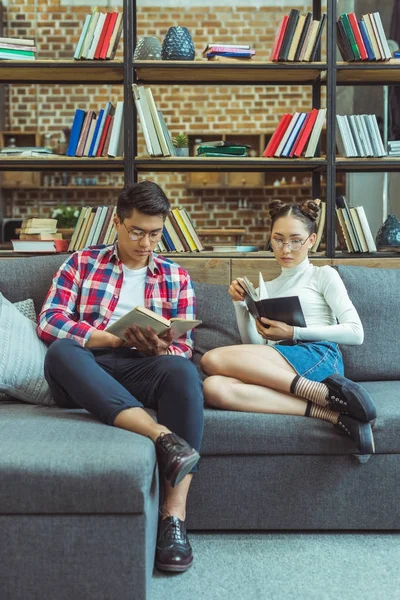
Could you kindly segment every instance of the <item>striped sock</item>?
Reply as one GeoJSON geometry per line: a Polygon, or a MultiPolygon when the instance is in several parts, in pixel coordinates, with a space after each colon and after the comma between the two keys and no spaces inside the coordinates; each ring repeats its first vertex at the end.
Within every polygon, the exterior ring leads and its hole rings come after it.
{"type": "Polygon", "coordinates": [[[332,411],[327,408],[319,406],[314,404],[310,401],[308,401],[306,411],[305,416],[322,420],[329,422],[333,424],[337,424],[340,414],[332,411]]]}
{"type": "Polygon", "coordinates": [[[290,389],[291,393],[297,396],[308,400],[320,406],[327,406],[328,402],[327,398],[329,394],[329,389],[324,383],[316,382],[310,380],[300,376],[296,375],[292,382],[290,389]]]}

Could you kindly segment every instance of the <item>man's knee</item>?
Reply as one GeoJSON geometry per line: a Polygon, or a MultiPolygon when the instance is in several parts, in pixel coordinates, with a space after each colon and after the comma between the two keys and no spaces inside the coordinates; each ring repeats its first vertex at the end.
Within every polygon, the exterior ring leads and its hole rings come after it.
{"type": "Polygon", "coordinates": [[[59,339],[52,343],[47,350],[45,360],[45,367],[62,362],[66,360],[70,360],[72,352],[75,352],[76,348],[80,348],[79,343],[69,338],[65,338],[63,339],[59,339]]]}

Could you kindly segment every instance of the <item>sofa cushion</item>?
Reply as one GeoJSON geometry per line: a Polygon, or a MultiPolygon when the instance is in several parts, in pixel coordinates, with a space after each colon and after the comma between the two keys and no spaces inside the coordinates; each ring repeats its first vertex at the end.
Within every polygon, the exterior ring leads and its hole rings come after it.
{"type": "Polygon", "coordinates": [[[28,299],[17,302],[14,303],[14,305],[19,311],[19,312],[32,321],[36,324],[37,320],[37,317],[34,304],[33,299],[29,298],[28,299]]]}
{"type": "Polygon", "coordinates": [[[38,338],[36,331],[36,324],[26,317],[10,302],[0,293],[0,391],[18,399],[34,404],[42,404],[49,405],[54,404],[48,385],[44,377],[44,360],[47,348],[45,344],[38,338]]]}
{"type": "Polygon", "coordinates": [[[155,474],[156,466],[154,444],[147,438],[100,422],[83,410],[62,410],[56,407],[35,406],[19,403],[2,402],[0,406],[0,514],[44,514],[143,513],[152,487],[156,485],[155,474]]]}
{"type": "Polygon", "coordinates": [[[197,303],[197,308],[196,315],[198,319],[202,320],[202,324],[194,330],[194,335],[195,343],[193,357],[193,361],[198,368],[200,363],[201,358],[205,352],[214,348],[218,347],[241,344],[233,303],[228,293],[228,286],[194,282],[194,287],[197,303]]]}
{"type": "Polygon", "coordinates": [[[399,302],[400,284],[400,270],[394,269],[360,267],[338,265],[338,271],[358,312],[364,328],[365,338],[362,346],[341,346],[345,368],[345,375],[354,381],[381,380],[400,380],[399,340],[400,336],[399,302]]]}
{"type": "Polygon", "coordinates": [[[53,255],[12,258],[12,260],[0,260],[0,292],[13,303],[32,297],[37,315],[40,311],[43,303],[52,282],[52,277],[66,258],[66,255],[58,254],[53,255]]]}
{"type": "MultiPolygon", "coordinates": [[[[201,452],[202,456],[217,455],[318,455],[328,454],[339,455],[357,453],[357,449],[351,440],[341,434],[330,424],[319,420],[296,416],[235,412],[212,409],[205,409],[205,418],[204,437],[201,452]]],[[[398,433],[400,428],[400,381],[384,381],[382,382],[367,382],[362,384],[371,395],[376,405],[378,415],[374,429],[376,452],[380,454],[400,453],[400,437],[398,433]]]]}

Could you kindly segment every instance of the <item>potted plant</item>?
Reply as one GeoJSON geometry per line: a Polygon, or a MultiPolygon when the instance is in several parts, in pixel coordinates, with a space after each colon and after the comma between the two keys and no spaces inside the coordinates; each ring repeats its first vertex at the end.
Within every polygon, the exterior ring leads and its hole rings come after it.
{"type": "Polygon", "coordinates": [[[174,137],[172,141],[176,151],[176,156],[182,157],[186,157],[189,156],[188,140],[188,136],[184,133],[180,133],[174,137]]]}

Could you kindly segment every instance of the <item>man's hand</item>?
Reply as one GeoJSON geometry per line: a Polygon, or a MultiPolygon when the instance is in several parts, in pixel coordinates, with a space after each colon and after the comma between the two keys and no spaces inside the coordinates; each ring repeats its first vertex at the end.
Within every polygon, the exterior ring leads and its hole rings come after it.
{"type": "Polygon", "coordinates": [[[172,341],[173,336],[171,330],[168,331],[158,336],[152,328],[148,326],[142,329],[140,327],[133,325],[125,330],[124,336],[127,341],[124,345],[129,347],[133,347],[149,356],[158,356],[168,354],[168,348],[172,341]]]}
{"type": "Polygon", "coordinates": [[[262,317],[261,320],[256,319],[256,325],[258,333],[265,339],[268,340],[276,341],[289,339],[293,339],[294,330],[292,326],[282,322],[272,320],[262,317]]]}

